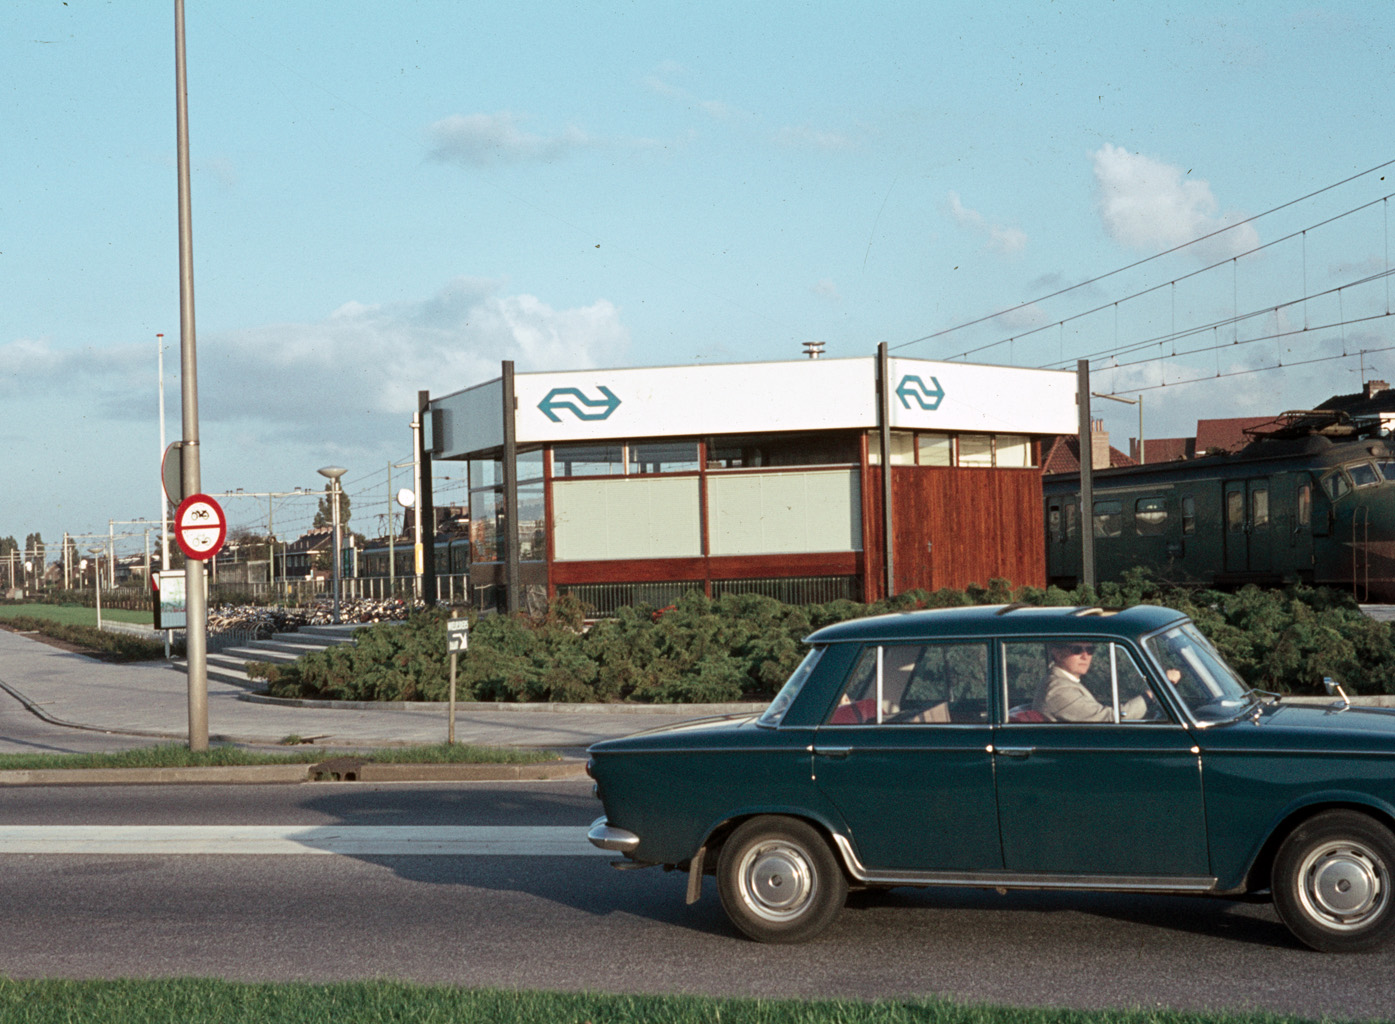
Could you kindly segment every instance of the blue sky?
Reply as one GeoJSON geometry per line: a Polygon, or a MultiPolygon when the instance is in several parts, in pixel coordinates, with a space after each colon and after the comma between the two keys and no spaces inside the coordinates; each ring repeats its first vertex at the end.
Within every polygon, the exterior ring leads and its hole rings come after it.
{"type": "MultiPolygon", "coordinates": [[[[187,2],[187,35],[202,472],[205,490],[283,491],[321,484],[316,467],[342,464],[360,530],[388,508],[387,464],[408,456],[410,407],[419,388],[441,395],[497,375],[501,358],[527,371],[792,358],[812,339],[837,356],[869,355],[884,340],[900,355],[1059,367],[1092,356],[1095,389],[1144,396],[1147,436],[1191,434],[1197,417],[1278,412],[1358,389],[1363,375],[1395,380],[1388,284],[1390,167],[1329,187],[1395,158],[1389,131],[1395,6],[1369,3],[710,3],[187,2]],[[1117,274],[1112,272],[1231,224],[1231,231],[1117,274]]],[[[0,361],[0,535],[106,533],[109,521],[157,517],[156,333],[167,337],[167,436],[179,437],[173,3],[11,0],[0,13],[0,361]]],[[[1136,408],[1104,401],[1097,410],[1122,448],[1137,430],[1136,408]]],[[[275,514],[282,536],[307,526],[314,503],[291,498],[275,514]]],[[[265,529],[265,502],[228,502],[233,524],[265,529]]]]}

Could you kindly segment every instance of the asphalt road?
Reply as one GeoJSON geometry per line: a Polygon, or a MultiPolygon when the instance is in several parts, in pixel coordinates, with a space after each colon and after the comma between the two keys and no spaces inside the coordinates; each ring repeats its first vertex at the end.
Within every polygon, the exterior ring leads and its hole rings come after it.
{"type": "MultiPolygon", "coordinates": [[[[696,906],[683,905],[684,877],[655,870],[617,872],[587,847],[574,855],[523,853],[460,856],[195,854],[163,856],[86,853],[0,854],[0,976],[35,977],[207,976],[243,980],[339,980],[386,977],[471,986],[792,997],[948,996],[957,1000],[1017,1005],[1258,1010],[1340,1018],[1387,1019],[1395,1014],[1395,951],[1341,958],[1309,952],[1292,941],[1267,905],[1166,897],[1012,893],[941,889],[854,895],[838,923],[819,941],[796,947],[764,946],[739,938],[723,917],[711,879],[696,906]]],[[[585,826],[599,811],[584,780],[544,783],[421,785],[312,784],[295,786],[29,787],[0,793],[0,840],[25,826],[143,826],[151,834],[173,826],[284,826],[339,831],[484,826],[527,839],[541,829],[585,826]]]]}

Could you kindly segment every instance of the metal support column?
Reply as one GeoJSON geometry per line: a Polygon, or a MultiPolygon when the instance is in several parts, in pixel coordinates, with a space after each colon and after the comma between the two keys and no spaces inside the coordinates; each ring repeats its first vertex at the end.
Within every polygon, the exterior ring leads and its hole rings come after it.
{"type": "Polygon", "coordinates": [[[513,361],[502,361],[502,402],[503,452],[502,459],[503,495],[505,511],[503,529],[497,539],[505,566],[506,611],[513,615],[521,609],[521,580],[517,520],[518,510],[516,412],[515,375],[513,361]]]}
{"type": "Polygon", "coordinates": [[[1096,583],[1093,507],[1093,452],[1088,359],[1080,359],[1077,365],[1077,390],[1080,474],[1080,527],[1082,547],[1082,562],[1081,583],[1094,588],[1096,583]]]}
{"type": "Polygon", "coordinates": [[[878,415],[880,435],[882,491],[884,579],[885,597],[889,598],[895,596],[893,509],[892,500],[890,422],[891,414],[890,398],[891,389],[888,345],[883,341],[878,347],[878,415]]]}

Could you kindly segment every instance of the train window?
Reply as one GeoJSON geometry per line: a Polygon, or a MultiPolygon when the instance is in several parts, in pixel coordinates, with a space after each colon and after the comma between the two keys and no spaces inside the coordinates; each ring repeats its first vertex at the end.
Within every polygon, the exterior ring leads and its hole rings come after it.
{"type": "Polygon", "coordinates": [[[1395,480],[1395,462],[1385,461],[1381,461],[1379,466],[1383,475],[1386,480],[1395,480]]]}
{"type": "Polygon", "coordinates": [[[1050,505],[1048,515],[1048,532],[1051,539],[1058,543],[1063,542],[1064,538],[1062,531],[1063,524],[1060,506],[1054,503],[1050,505]]]}
{"type": "Polygon", "coordinates": [[[1157,496],[1136,499],[1134,517],[1136,533],[1141,536],[1161,534],[1165,532],[1168,516],[1164,498],[1157,496]]]}
{"type": "Polygon", "coordinates": [[[1351,477],[1354,487],[1359,488],[1376,485],[1381,480],[1374,467],[1367,463],[1360,463],[1347,466],[1346,468],[1351,477]]]}
{"type": "Polygon", "coordinates": [[[1094,502],[1093,534],[1096,538],[1107,537],[1119,537],[1122,532],[1122,502],[1115,500],[1094,502]]]}
{"type": "Polygon", "coordinates": [[[1296,503],[1296,513],[1297,523],[1300,528],[1308,528],[1311,523],[1311,484],[1302,484],[1297,488],[1296,503]]]}
{"type": "Polygon", "coordinates": [[[1074,539],[1076,535],[1077,521],[1077,506],[1073,503],[1065,506],[1065,536],[1067,541],[1074,539]]]}
{"type": "Polygon", "coordinates": [[[1352,490],[1352,486],[1345,474],[1340,470],[1336,470],[1322,478],[1322,484],[1329,498],[1335,500],[1341,498],[1352,490]]]}
{"type": "Polygon", "coordinates": [[[1244,494],[1242,490],[1234,490],[1226,492],[1226,522],[1227,530],[1232,533],[1242,532],[1244,528],[1244,494]]]}
{"type": "Polygon", "coordinates": [[[1258,487],[1251,489],[1250,496],[1251,511],[1250,524],[1252,528],[1260,528],[1267,527],[1269,523],[1268,492],[1267,488],[1258,487]]]}
{"type": "Polygon", "coordinates": [[[1196,525],[1195,498],[1191,495],[1184,495],[1181,499],[1182,523],[1182,531],[1184,535],[1195,533],[1196,525]]]}

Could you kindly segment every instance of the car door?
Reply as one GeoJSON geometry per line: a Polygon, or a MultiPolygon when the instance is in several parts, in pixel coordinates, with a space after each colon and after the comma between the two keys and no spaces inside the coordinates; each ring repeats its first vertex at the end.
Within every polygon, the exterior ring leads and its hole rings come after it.
{"type": "Polygon", "coordinates": [[[1199,756],[1188,731],[1165,715],[1152,721],[1121,718],[1119,709],[1150,685],[1129,647],[1108,640],[1089,643],[1074,639],[1003,642],[1001,649],[1008,713],[993,738],[1004,869],[1011,873],[1103,876],[1125,879],[1200,879],[1209,874],[1199,756]],[[1090,669],[1078,677],[1105,710],[1102,721],[1048,721],[1038,712],[1057,645],[1094,647],[1090,669]]]}
{"type": "Polygon", "coordinates": [[[869,872],[1001,869],[1001,854],[994,789],[988,697],[991,674],[988,642],[952,641],[939,643],[871,644],[864,646],[827,720],[816,732],[814,759],[815,784],[844,816],[857,857],[869,872]]]}

